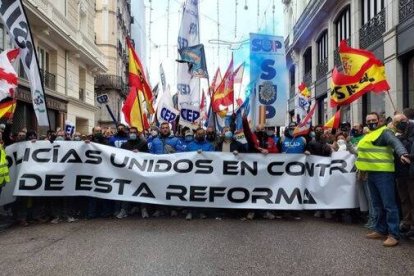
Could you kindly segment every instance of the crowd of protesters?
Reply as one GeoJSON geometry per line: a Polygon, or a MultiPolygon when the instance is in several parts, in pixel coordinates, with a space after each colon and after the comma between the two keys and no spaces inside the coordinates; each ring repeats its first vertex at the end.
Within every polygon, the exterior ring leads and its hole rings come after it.
{"type": "MultiPolygon", "coordinates": [[[[408,108],[388,119],[375,113],[369,113],[364,124],[342,123],[337,130],[326,129],[321,125],[313,126],[307,136],[294,136],[294,130],[298,124],[291,122],[281,134],[279,128],[271,127],[261,127],[251,130],[245,117],[243,121],[243,130],[235,133],[230,127],[224,127],[220,133],[216,133],[215,129],[210,127],[193,130],[183,127],[174,134],[169,123],[163,123],[141,134],[134,126],[129,128],[122,124],[117,124],[117,130],[95,126],[89,135],[76,132],[70,136],[60,129],[55,132],[49,131],[46,136],[39,137],[35,131],[23,129],[14,135],[10,132],[11,124],[0,125],[0,138],[4,146],[24,141],[48,140],[51,142],[69,140],[87,143],[97,143],[132,151],[136,153],[168,154],[193,151],[200,152],[210,151],[229,152],[236,155],[240,153],[283,154],[300,154],[329,156],[336,151],[346,151],[356,155],[357,179],[361,207],[357,210],[326,210],[316,211],[313,216],[333,219],[347,223],[364,221],[366,227],[372,230],[366,237],[372,239],[383,239],[385,246],[396,246],[401,237],[414,237],[414,169],[409,160],[414,158],[414,109],[408,108]]],[[[266,219],[289,219],[300,220],[305,212],[242,210],[238,211],[217,209],[181,208],[141,204],[88,197],[18,197],[16,201],[0,209],[3,216],[12,216],[19,225],[26,226],[32,223],[58,223],[64,221],[73,222],[79,219],[87,219],[115,217],[119,219],[136,214],[143,218],[165,216],[184,216],[188,221],[196,215],[201,218],[214,217],[219,219],[229,216],[238,216],[243,219],[253,219],[260,216],[266,219]]]]}

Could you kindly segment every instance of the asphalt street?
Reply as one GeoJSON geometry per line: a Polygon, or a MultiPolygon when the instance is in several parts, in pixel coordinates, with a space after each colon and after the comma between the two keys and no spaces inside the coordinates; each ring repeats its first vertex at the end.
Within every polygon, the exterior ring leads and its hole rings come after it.
{"type": "Polygon", "coordinates": [[[10,228],[0,234],[0,275],[7,275],[414,275],[414,241],[402,241],[400,246],[393,248],[384,248],[381,241],[365,239],[366,229],[359,225],[348,225],[309,217],[301,221],[265,220],[242,221],[235,219],[217,220],[213,219],[186,221],[182,219],[163,218],[146,220],[135,218],[82,221],[73,223],[49,224],[10,228]]]}

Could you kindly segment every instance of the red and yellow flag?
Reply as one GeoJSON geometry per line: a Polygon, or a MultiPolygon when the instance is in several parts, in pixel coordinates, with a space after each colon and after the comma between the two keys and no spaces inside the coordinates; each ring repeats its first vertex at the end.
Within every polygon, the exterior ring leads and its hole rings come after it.
{"type": "Polygon", "coordinates": [[[0,118],[4,118],[8,119],[12,118],[16,107],[16,100],[11,98],[9,99],[4,101],[0,103],[0,118]]]}
{"type": "Polygon", "coordinates": [[[127,43],[129,55],[129,87],[136,87],[140,92],[141,90],[145,100],[147,111],[151,114],[155,113],[153,106],[153,98],[152,91],[145,76],[144,72],[143,67],[128,37],[127,39],[127,43]]]}
{"type": "Polygon", "coordinates": [[[313,115],[314,115],[317,106],[317,102],[316,101],[308,113],[302,121],[298,124],[294,130],[293,136],[296,137],[306,135],[310,132],[310,129],[313,115]]]}
{"type": "Polygon", "coordinates": [[[390,89],[389,85],[386,79],[385,70],[384,66],[379,63],[375,64],[372,64],[364,73],[359,79],[358,76],[349,76],[339,73],[335,67],[332,74],[332,82],[330,96],[330,103],[332,107],[334,107],[349,104],[356,100],[360,97],[366,93],[371,91],[373,92],[380,93],[386,91],[390,89]]]}
{"type": "Polygon", "coordinates": [[[212,110],[217,113],[222,111],[226,109],[226,107],[233,104],[234,98],[234,80],[233,75],[234,77],[233,66],[233,58],[232,58],[225,74],[221,82],[214,92],[212,99],[212,110]]]}
{"type": "Polygon", "coordinates": [[[369,68],[371,64],[369,61],[377,60],[374,54],[371,52],[361,49],[352,48],[347,44],[346,40],[341,40],[339,47],[339,53],[340,57],[344,70],[345,74],[349,76],[353,76],[357,75],[360,76],[369,68]]]}
{"type": "Polygon", "coordinates": [[[389,85],[386,79],[385,68],[383,63],[374,56],[374,54],[368,51],[359,49],[355,49],[348,46],[345,41],[342,41],[339,48],[339,52],[344,68],[345,74],[339,73],[336,67],[333,71],[330,96],[330,103],[332,107],[350,104],[366,93],[371,91],[378,93],[384,92],[390,89],[389,85]]]}
{"type": "Polygon", "coordinates": [[[303,82],[298,86],[299,90],[300,94],[301,94],[305,97],[309,97],[308,98],[312,95],[311,94],[309,90],[304,82],[303,82]]]}
{"type": "Polygon", "coordinates": [[[130,91],[129,92],[122,108],[124,115],[126,121],[129,125],[137,128],[139,132],[141,132],[146,129],[149,129],[150,125],[149,125],[147,117],[142,107],[142,92],[138,90],[134,87],[130,87],[130,91]]]}
{"type": "Polygon", "coordinates": [[[324,128],[329,129],[335,129],[339,128],[340,122],[340,109],[339,109],[330,120],[329,120],[325,123],[324,128]]]}

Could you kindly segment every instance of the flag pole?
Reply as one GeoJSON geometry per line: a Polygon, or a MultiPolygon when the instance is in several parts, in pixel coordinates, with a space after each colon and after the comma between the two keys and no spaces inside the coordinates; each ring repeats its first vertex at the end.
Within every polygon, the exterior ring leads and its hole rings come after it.
{"type": "Polygon", "coordinates": [[[398,111],[397,110],[393,100],[392,99],[390,95],[389,89],[388,91],[387,89],[387,94],[389,98],[393,108],[394,112],[398,111]]]}

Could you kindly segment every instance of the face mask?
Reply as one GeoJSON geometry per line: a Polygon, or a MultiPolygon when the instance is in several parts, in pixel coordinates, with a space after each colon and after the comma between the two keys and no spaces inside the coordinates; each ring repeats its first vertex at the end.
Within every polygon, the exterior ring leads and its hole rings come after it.
{"type": "Polygon", "coordinates": [[[125,136],[126,134],[126,132],[122,129],[123,130],[118,130],[117,134],[120,136],[125,136]]]}
{"type": "Polygon", "coordinates": [[[378,124],[379,123],[368,123],[368,128],[371,130],[375,130],[377,128],[378,124]]]}
{"type": "Polygon", "coordinates": [[[188,142],[192,141],[193,140],[193,136],[192,136],[188,135],[190,136],[185,136],[185,141],[188,142]]]}
{"type": "Polygon", "coordinates": [[[209,133],[206,135],[206,139],[209,141],[214,141],[215,139],[215,134],[213,133],[209,133]]]}
{"type": "Polygon", "coordinates": [[[82,139],[78,136],[75,136],[74,139],[74,141],[79,141],[82,139]]]}
{"type": "Polygon", "coordinates": [[[337,142],[337,144],[341,146],[342,145],[346,145],[346,144],[345,140],[341,139],[340,138],[337,142]]]}
{"type": "Polygon", "coordinates": [[[399,122],[396,126],[397,130],[399,130],[401,132],[405,132],[406,129],[408,125],[408,122],[399,122]]]}
{"type": "Polygon", "coordinates": [[[273,130],[269,130],[267,131],[266,132],[267,136],[273,136],[274,135],[274,131],[273,130]]]}
{"type": "Polygon", "coordinates": [[[292,137],[293,137],[294,131],[289,129],[288,131],[288,135],[292,137]]]}
{"type": "Polygon", "coordinates": [[[205,137],[203,136],[198,136],[198,134],[195,138],[196,140],[202,142],[200,141],[204,141],[205,137]]]}
{"type": "Polygon", "coordinates": [[[151,132],[151,136],[155,137],[158,136],[158,132],[156,130],[152,130],[151,132]]]}
{"type": "Polygon", "coordinates": [[[315,132],[311,131],[313,132],[310,132],[309,136],[312,138],[315,138],[315,132]]]}
{"type": "Polygon", "coordinates": [[[226,131],[224,134],[225,139],[229,140],[233,138],[233,133],[230,131],[226,131]]]}
{"type": "Polygon", "coordinates": [[[132,140],[136,140],[137,138],[137,134],[135,133],[130,133],[129,135],[129,139],[132,140]]]}
{"type": "Polygon", "coordinates": [[[57,136],[55,140],[56,141],[64,141],[64,137],[60,136],[57,136]]]}
{"type": "Polygon", "coordinates": [[[103,134],[101,133],[95,133],[94,136],[99,139],[100,138],[104,137],[103,136],[103,134]]]}
{"type": "Polygon", "coordinates": [[[354,129],[352,129],[351,132],[351,136],[357,137],[361,135],[358,130],[354,129]]]}

